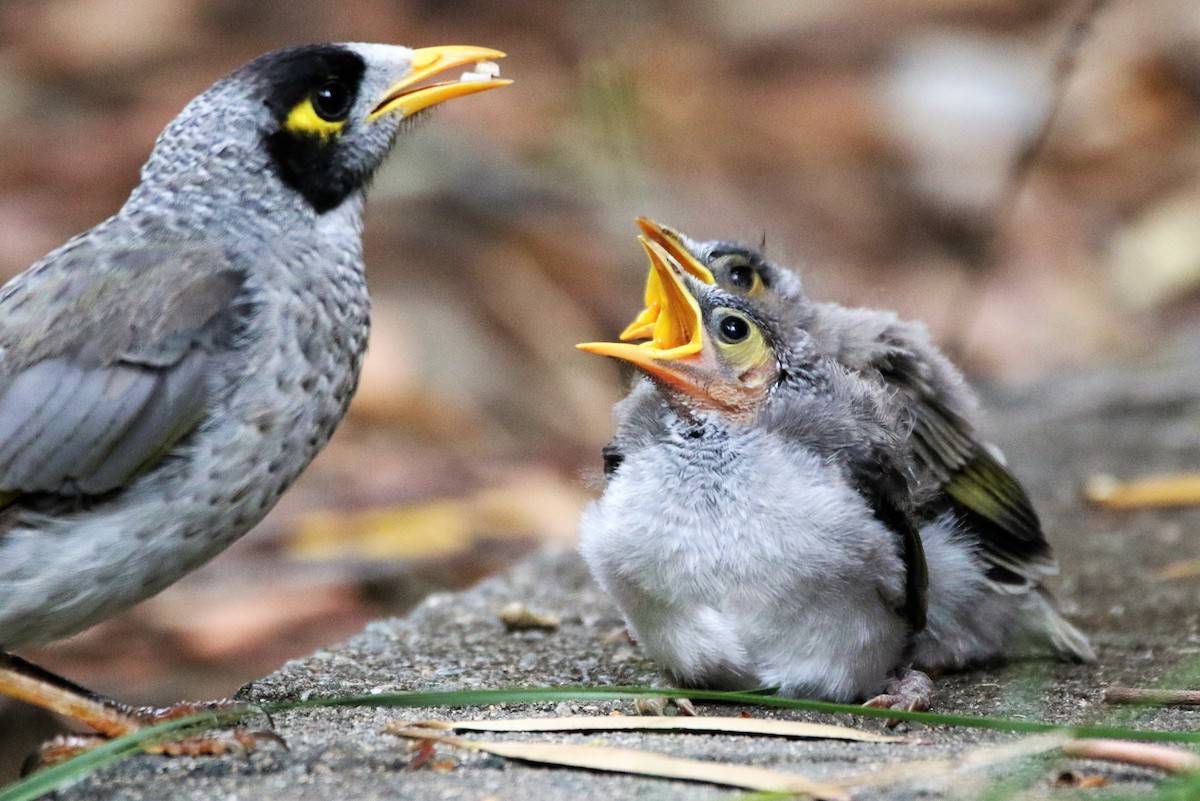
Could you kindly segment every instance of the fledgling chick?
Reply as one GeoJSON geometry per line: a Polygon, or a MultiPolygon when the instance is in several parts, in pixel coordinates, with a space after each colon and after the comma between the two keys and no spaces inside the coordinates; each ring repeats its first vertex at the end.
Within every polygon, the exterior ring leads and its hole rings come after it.
{"type": "Polygon", "coordinates": [[[769,307],[693,277],[658,242],[644,241],[654,265],[647,296],[653,339],[640,345],[594,344],[583,349],[631,361],[649,375],[617,408],[617,434],[606,455],[608,486],[583,515],[581,550],[600,583],[617,599],[634,635],[675,681],[687,686],[742,688],[777,686],[787,694],[846,701],[870,698],[877,705],[919,708],[928,704],[926,677],[906,671],[910,661],[931,671],[997,657],[1028,628],[1037,640],[1064,623],[1039,593],[997,593],[971,535],[952,510],[939,508],[937,488],[908,481],[914,460],[903,410],[885,384],[837,361],[805,330],[806,310],[784,304],[769,307]]]}
{"type": "MultiPolygon", "coordinates": [[[[935,347],[923,323],[900,320],[893,312],[814,302],[804,294],[799,277],[792,271],[768,260],[758,251],[730,241],[698,241],[644,218],[637,220],[645,235],[663,247],[689,274],[745,298],[768,314],[790,319],[817,352],[883,388],[902,419],[918,482],[935,488],[922,515],[950,511],[986,568],[987,578],[997,592],[1039,596],[1041,603],[1034,603],[1033,629],[1047,633],[1051,652],[1071,661],[1094,661],[1095,655],[1085,636],[1055,613],[1043,582],[1059,568],[1028,495],[1004,464],[999,448],[977,440],[973,421],[978,417],[978,401],[959,370],[935,347]]],[[[947,667],[963,667],[998,657],[996,652],[982,653],[954,641],[952,633],[931,632],[917,644],[917,662],[945,661],[947,667]]],[[[650,303],[621,338],[635,338],[656,315],[650,303]]],[[[1017,641],[1000,650],[1007,656],[1022,655],[1017,641]]]]}

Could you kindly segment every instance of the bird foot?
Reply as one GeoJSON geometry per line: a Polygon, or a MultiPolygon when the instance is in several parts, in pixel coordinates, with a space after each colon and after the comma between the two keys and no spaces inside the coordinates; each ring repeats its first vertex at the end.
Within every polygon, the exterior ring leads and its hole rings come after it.
{"type": "MultiPolygon", "coordinates": [[[[902,674],[889,680],[885,688],[885,692],[865,702],[863,706],[873,708],[894,709],[904,711],[925,711],[929,709],[934,692],[934,684],[928,675],[923,672],[912,669],[905,669],[902,674]]],[[[893,727],[900,721],[890,720],[888,725],[893,727]]]]}
{"type": "Polygon", "coordinates": [[[136,720],[144,725],[150,725],[175,720],[194,715],[206,713],[222,714],[223,716],[238,717],[245,713],[259,711],[258,706],[231,699],[219,699],[201,702],[183,701],[165,707],[152,707],[146,706],[134,707],[114,702],[114,706],[123,714],[136,720]]]}
{"type": "MultiPolygon", "coordinates": [[[[262,730],[248,730],[239,728],[207,732],[145,747],[145,753],[174,757],[191,756],[196,757],[234,754],[244,758],[257,749],[260,743],[266,742],[278,744],[287,751],[287,743],[274,732],[262,730]]],[[[27,760],[23,770],[24,774],[57,764],[110,741],[105,735],[72,734],[58,736],[42,745],[38,752],[27,760]]]]}
{"type": "Polygon", "coordinates": [[[685,716],[697,716],[697,712],[691,701],[686,698],[669,698],[665,696],[645,696],[635,699],[635,709],[639,715],[650,716],[667,716],[669,707],[673,705],[677,708],[677,714],[685,716]]]}
{"type": "MultiPolygon", "coordinates": [[[[76,721],[94,730],[96,734],[59,736],[48,743],[26,763],[27,770],[54,764],[110,740],[156,724],[204,713],[213,715],[216,723],[233,723],[245,713],[258,710],[258,706],[231,700],[204,702],[182,702],[164,708],[132,707],[98,695],[13,655],[0,653],[0,693],[41,707],[76,721]]],[[[238,728],[197,734],[185,734],[172,742],[156,743],[146,748],[147,752],[172,756],[198,756],[234,753],[246,754],[263,741],[275,742],[287,747],[282,738],[270,731],[253,731],[238,728]]]]}

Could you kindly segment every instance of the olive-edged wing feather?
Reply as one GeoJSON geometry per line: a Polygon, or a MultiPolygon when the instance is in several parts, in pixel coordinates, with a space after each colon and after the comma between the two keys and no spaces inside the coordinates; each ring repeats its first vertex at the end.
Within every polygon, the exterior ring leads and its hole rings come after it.
{"type": "Polygon", "coordinates": [[[878,365],[883,378],[902,392],[913,420],[909,441],[916,457],[935,477],[949,504],[959,516],[967,530],[977,539],[981,555],[989,565],[989,577],[999,588],[1020,591],[1057,571],[1057,563],[1044,536],[1039,518],[1024,488],[984,445],[976,440],[971,423],[940,400],[922,377],[919,362],[904,350],[894,350],[878,365]]]}

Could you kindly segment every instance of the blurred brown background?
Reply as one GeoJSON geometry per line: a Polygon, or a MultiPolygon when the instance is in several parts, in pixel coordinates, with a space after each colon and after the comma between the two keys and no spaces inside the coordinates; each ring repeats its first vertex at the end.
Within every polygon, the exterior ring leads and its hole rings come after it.
{"type": "MultiPolygon", "coordinates": [[[[515,86],[448,104],[402,145],[374,186],[366,229],[375,326],[362,389],[336,439],[262,526],[213,563],[148,603],[69,641],[24,654],[95,689],[138,703],[227,696],[248,679],[351,633],[375,616],[400,613],[429,591],[468,584],[545,540],[570,541],[622,385],[616,366],[573,350],[575,342],[612,337],[638,308],[645,269],[632,218],[644,214],[695,235],[765,243],[772,258],[801,267],[812,296],[886,308],[923,319],[977,380],[1023,380],[1064,366],[1143,352],[1192,318],[1200,293],[1200,7],[1192,0],[1129,0],[1109,3],[1084,44],[1058,120],[988,261],[982,249],[1015,154],[1038,129],[1054,94],[1052,66],[1080,3],[1045,0],[572,0],[0,0],[0,276],[7,277],[120,206],[157,133],[185,102],[224,73],[266,50],[293,43],[332,39],[492,46],[509,52],[501,71],[515,86]]],[[[45,718],[0,700],[0,782],[50,726],[45,718]]]]}

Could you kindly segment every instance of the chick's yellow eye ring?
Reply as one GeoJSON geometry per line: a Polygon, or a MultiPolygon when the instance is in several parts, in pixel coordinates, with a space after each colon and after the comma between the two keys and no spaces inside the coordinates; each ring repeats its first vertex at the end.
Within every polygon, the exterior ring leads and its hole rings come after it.
{"type": "Polygon", "coordinates": [[[741,313],[731,309],[722,308],[716,310],[712,317],[713,340],[721,352],[722,358],[739,371],[749,371],[762,365],[771,355],[759,328],[741,313]]]}
{"type": "Polygon", "coordinates": [[[763,286],[762,277],[751,263],[740,254],[730,254],[715,260],[713,266],[713,276],[722,289],[744,297],[753,297],[762,293],[763,286]]]}
{"type": "Polygon", "coordinates": [[[731,256],[719,261],[714,266],[714,272],[718,279],[718,283],[725,289],[743,296],[752,297],[760,293],[764,285],[759,272],[752,264],[748,263],[740,256],[731,256]]]}

